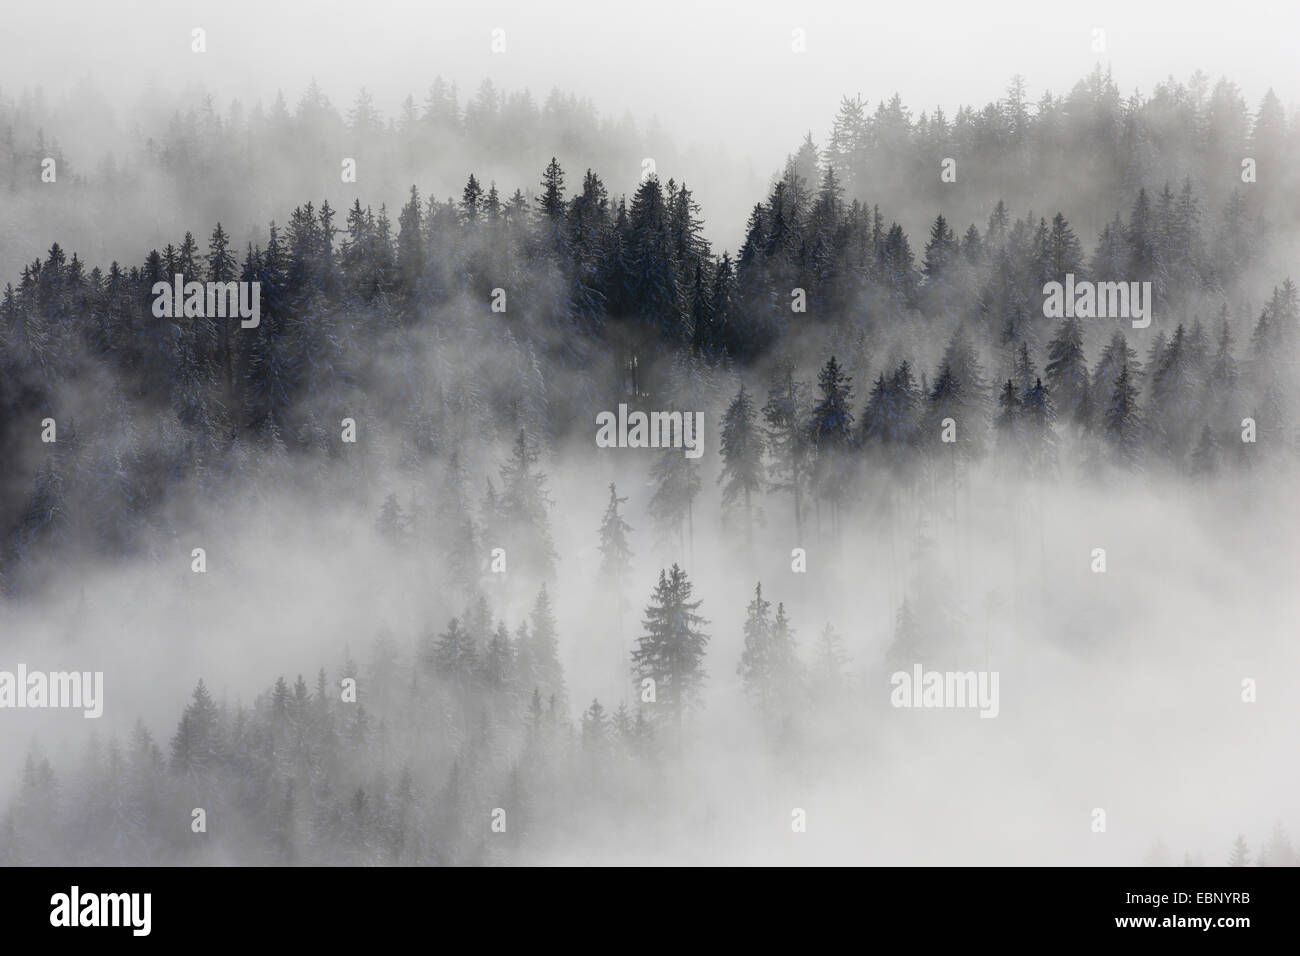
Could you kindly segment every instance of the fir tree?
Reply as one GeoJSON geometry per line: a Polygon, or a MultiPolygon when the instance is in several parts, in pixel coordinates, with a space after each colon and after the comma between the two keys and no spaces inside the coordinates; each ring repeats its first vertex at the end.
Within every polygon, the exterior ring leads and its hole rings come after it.
{"type": "Polygon", "coordinates": [[[532,678],[545,696],[563,701],[566,694],[563,669],[559,659],[559,647],[556,621],[547,589],[543,584],[535,601],[531,616],[531,633],[529,641],[532,678]]]}
{"type": "Polygon", "coordinates": [[[700,490],[702,482],[695,461],[684,456],[682,449],[668,448],[661,452],[653,467],[651,476],[655,489],[647,509],[659,526],[661,533],[674,533],[682,544],[687,536],[693,544],[693,503],[700,490]]]}
{"type": "Polygon", "coordinates": [[[563,196],[564,186],[563,171],[555,157],[552,157],[544,172],[541,183],[542,191],[537,200],[540,215],[545,219],[552,222],[558,221],[564,215],[565,207],[563,196]]]}
{"type": "Polygon", "coordinates": [[[394,493],[390,493],[385,499],[376,522],[376,527],[380,534],[392,544],[401,544],[406,540],[409,530],[409,520],[403,511],[394,493]]]}
{"type": "Polygon", "coordinates": [[[964,415],[963,386],[954,374],[950,364],[945,363],[941,367],[933,385],[927,395],[927,401],[922,428],[923,441],[934,450],[942,448],[945,423],[950,421],[955,427],[956,441],[952,443],[954,452],[960,452],[963,458],[968,457],[965,437],[967,428],[973,424],[973,420],[967,420],[964,415]]]}
{"type": "Polygon", "coordinates": [[[1018,455],[1023,452],[1023,429],[1021,425],[1022,406],[1019,392],[1011,379],[1008,378],[999,396],[997,416],[995,422],[996,439],[999,453],[1004,456],[1013,454],[1018,455]]]}
{"type": "Polygon", "coordinates": [[[621,594],[630,573],[632,553],[627,538],[632,529],[623,518],[619,508],[629,499],[618,497],[615,484],[611,482],[609,486],[610,497],[599,529],[600,541],[599,549],[602,557],[600,572],[602,578],[611,583],[621,594]]]}
{"type": "Polygon", "coordinates": [[[843,639],[829,622],[819,635],[815,650],[815,656],[812,666],[812,676],[819,699],[833,700],[847,688],[850,679],[846,672],[850,659],[843,647],[843,639]]]}
{"type": "Polygon", "coordinates": [[[762,598],[761,582],[756,585],[754,598],[747,608],[748,615],[744,625],[744,647],[737,670],[747,691],[760,699],[760,703],[766,706],[768,658],[772,635],[771,604],[762,598]]]}
{"type": "Polygon", "coordinates": [[[743,503],[747,542],[751,544],[754,515],[753,496],[761,492],[763,480],[763,440],[757,424],[754,406],[742,384],[736,396],[730,404],[723,420],[721,439],[722,470],[718,480],[722,487],[723,508],[734,507],[738,501],[743,503]]]}
{"type": "Polygon", "coordinates": [[[438,637],[432,656],[432,661],[439,675],[463,687],[469,686],[475,676],[478,665],[478,658],[472,636],[462,627],[458,618],[452,618],[446,630],[438,637]]]}
{"type": "Polygon", "coordinates": [[[667,571],[662,571],[643,620],[645,630],[632,654],[632,668],[635,678],[654,680],[656,700],[671,717],[680,750],[685,712],[697,702],[705,677],[703,662],[709,639],[701,627],[709,622],[696,613],[702,602],[692,599],[693,586],[685,572],[676,563],[667,571]]]}
{"type": "Polygon", "coordinates": [[[635,313],[641,325],[656,331],[671,342],[680,343],[686,338],[680,312],[680,297],[669,232],[668,216],[661,187],[657,178],[650,175],[639,186],[628,213],[627,224],[628,255],[635,313]]]}
{"type": "Polygon", "coordinates": [[[465,222],[470,225],[477,224],[480,218],[483,195],[483,191],[476,177],[471,174],[463,190],[460,206],[462,216],[465,222]]]}
{"type": "Polygon", "coordinates": [[[809,463],[809,431],[805,422],[807,410],[804,394],[805,384],[795,380],[793,364],[784,363],[773,377],[763,411],[766,439],[772,454],[772,460],[769,466],[774,489],[790,492],[793,501],[797,540],[802,542],[802,495],[806,482],[809,463]]]}
{"type": "Polygon", "coordinates": [[[1136,463],[1139,455],[1141,439],[1137,402],[1138,387],[1132,382],[1127,361],[1124,361],[1115,380],[1109,402],[1104,413],[1103,433],[1117,462],[1130,467],[1136,463]]]}
{"type": "Polygon", "coordinates": [[[482,676],[484,685],[490,690],[497,691],[503,690],[510,684],[513,673],[513,651],[509,633],[504,622],[500,622],[489,643],[482,665],[482,676]]]}
{"type": "Polygon", "coordinates": [[[1048,362],[1045,369],[1047,386],[1054,399],[1057,413],[1060,419],[1082,427],[1087,425],[1087,415],[1089,407],[1089,376],[1082,343],[1082,330],[1077,320],[1071,317],[1064,320],[1054,337],[1048,345],[1048,362]]]}
{"type": "Polygon", "coordinates": [[[1228,861],[1228,866],[1233,867],[1242,867],[1247,866],[1251,863],[1250,853],[1244,835],[1239,835],[1234,842],[1231,854],[1228,861]]]}
{"type": "Polygon", "coordinates": [[[1041,473],[1050,472],[1056,465],[1056,438],[1054,430],[1055,413],[1049,389],[1037,378],[1034,385],[1023,394],[1021,407],[1024,430],[1024,440],[1030,467],[1041,473]]]}
{"type": "Polygon", "coordinates": [[[1212,430],[1208,424],[1204,424],[1197,444],[1191,455],[1190,468],[1192,474],[1201,475],[1212,475],[1217,469],[1220,457],[1219,447],[1212,430]]]}
{"type": "Polygon", "coordinates": [[[176,733],[171,742],[171,762],[173,770],[188,777],[205,778],[216,771],[220,755],[220,733],[217,708],[201,678],[193,691],[191,701],[183,713],[176,733]]]}
{"type": "Polygon", "coordinates": [[[849,490],[849,464],[848,455],[852,442],[853,415],[851,411],[852,390],[850,378],[842,372],[833,355],[820,372],[818,382],[820,395],[810,414],[808,428],[809,444],[812,455],[812,485],[818,496],[831,504],[833,526],[837,525],[838,510],[849,490]]]}
{"type": "Polygon", "coordinates": [[[547,488],[547,476],[535,467],[540,457],[522,428],[518,433],[510,459],[499,469],[502,486],[499,508],[500,518],[512,544],[518,565],[546,581],[554,577],[556,555],[552,544],[548,511],[552,504],[547,488]]]}
{"type": "Polygon", "coordinates": [[[747,692],[755,698],[765,719],[774,721],[780,718],[793,697],[798,677],[793,633],[783,606],[779,603],[775,617],[770,616],[771,604],[763,598],[760,583],[748,608],[748,616],[744,626],[744,647],[737,671],[747,692]]]}
{"type": "Polygon", "coordinates": [[[1275,823],[1269,839],[1260,853],[1258,865],[1263,866],[1297,866],[1297,857],[1280,820],[1275,823]]]}
{"type": "Polygon", "coordinates": [[[593,699],[592,703],[582,715],[581,722],[582,746],[597,762],[606,754],[609,743],[609,721],[604,708],[597,699],[593,699]]]}

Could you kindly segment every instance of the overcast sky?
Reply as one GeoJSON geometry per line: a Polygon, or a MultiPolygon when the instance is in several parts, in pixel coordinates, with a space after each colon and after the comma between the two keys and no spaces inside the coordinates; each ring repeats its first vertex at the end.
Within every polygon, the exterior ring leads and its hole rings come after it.
{"type": "Polygon", "coordinates": [[[724,145],[762,170],[778,164],[807,128],[821,141],[843,93],[861,93],[871,106],[897,89],[914,111],[997,99],[1013,72],[1025,75],[1032,96],[1066,90],[1100,59],[1110,64],[1122,91],[1147,91],[1167,75],[1185,79],[1195,68],[1236,80],[1253,108],[1270,85],[1290,105],[1298,99],[1295,47],[1300,4],[1269,2],[1231,7],[1209,2],[1046,4],[1030,0],[997,3],[877,3],[673,0],[633,6],[627,4],[397,0],[324,0],[294,5],[236,0],[223,3],[75,0],[63,4],[11,4],[0,39],[0,89],[9,95],[38,83],[53,93],[88,75],[103,91],[136,100],[150,78],[167,89],[197,80],[226,97],[268,102],[281,87],[292,105],[312,75],[344,109],[364,84],[390,116],[407,92],[421,93],[438,72],[470,91],[486,76],[509,88],[530,87],[540,100],[553,85],[592,97],[603,114],[619,115],[629,109],[641,123],[656,115],[679,144],[724,145]],[[208,30],[208,53],[191,54],[189,30],[196,25],[208,30]],[[792,30],[806,29],[806,54],[792,53],[792,30]],[[490,52],[492,29],[505,29],[506,52],[490,52]],[[1092,29],[1105,29],[1106,54],[1092,51],[1092,29]]]}

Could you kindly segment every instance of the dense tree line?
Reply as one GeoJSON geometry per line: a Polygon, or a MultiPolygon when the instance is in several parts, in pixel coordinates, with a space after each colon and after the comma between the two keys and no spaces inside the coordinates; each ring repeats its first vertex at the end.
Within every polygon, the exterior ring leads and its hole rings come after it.
{"type": "MultiPolygon", "coordinates": [[[[1283,825],[1280,820],[1275,822],[1267,838],[1259,844],[1258,855],[1253,854],[1243,833],[1236,837],[1224,859],[1224,864],[1231,867],[1257,866],[1300,866],[1300,857],[1294,849],[1283,825]]],[[[1203,856],[1185,852],[1178,862],[1163,841],[1157,840],[1150,848],[1142,861],[1143,866],[1204,866],[1208,863],[1203,856]]]]}
{"type": "MultiPolygon", "coordinates": [[[[237,218],[245,226],[282,202],[287,170],[300,190],[346,206],[338,187],[340,158],[358,159],[361,183],[457,182],[470,167],[502,182],[522,175],[511,156],[565,155],[578,168],[604,169],[622,189],[650,154],[662,168],[673,168],[681,157],[658,125],[601,117],[591,102],[554,89],[539,101],[528,91],[506,91],[486,80],[470,93],[438,77],[385,116],[364,88],[346,105],[335,104],[314,81],[297,97],[277,93],[269,104],[233,102],[223,106],[200,92],[189,101],[159,92],[118,125],[112,117],[122,110],[87,82],[58,104],[38,88],[0,97],[0,186],[12,199],[41,198],[41,209],[84,249],[95,233],[80,226],[89,207],[100,230],[159,188],[184,212],[179,223],[237,218]],[[85,124],[108,125],[131,149],[102,157],[60,148],[50,130],[70,133],[85,124]],[[63,199],[41,193],[40,163],[46,156],[57,160],[63,199]]],[[[1270,210],[1285,229],[1295,226],[1295,209],[1277,201],[1294,191],[1296,173],[1284,159],[1295,152],[1300,128],[1271,91],[1250,105],[1234,82],[1194,73],[1185,83],[1171,78],[1149,92],[1122,95],[1108,71],[1099,67],[1063,94],[1046,91],[1032,100],[1023,77],[1014,77],[996,102],[916,113],[895,93],[872,104],[858,97],[845,98],[824,138],[822,157],[832,165],[848,200],[887,196],[899,208],[928,211],[942,204],[956,222],[985,220],[995,197],[1015,195],[1026,208],[1067,209],[1084,182],[1093,201],[1078,210],[1082,227],[1092,234],[1143,185],[1190,178],[1216,209],[1227,199],[1245,156],[1257,160],[1260,186],[1245,198],[1252,211],[1270,210]],[[943,158],[957,159],[957,190],[938,177],[943,158]]],[[[29,205],[25,201],[0,209],[0,235],[17,239],[29,205]]],[[[817,151],[810,138],[795,156],[801,176],[816,187],[817,151]]]]}
{"type": "Polygon", "coordinates": [[[368,90],[359,90],[350,104],[336,104],[314,80],[296,98],[279,92],[268,102],[221,104],[201,91],[160,91],[126,111],[89,83],[80,83],[59,102],[38,88],[0,97],[0,241],[0,266],[17,269],[11,251],[23,248],[34,218],[52,236],[104,260],[143,237],[179,233],[192,223],[224,220],[241,248],[257,222],[282,204],[286,189],[328,199],[341,210],[359,193],[393,203],[405,183],[425,182],[441,191],[462,181],[467,168],[483,174],[483,188],[531,174],[532,163],[519,158],[557,154],[592,168],[637,170],[652,141],[656,158],[670,166],[680,155],[660,126],[600,115],[592,101],[556,89],[539,100],[527,90],[505,90],[486,80],[470,92],[438,77],[425,89],[407,96],[394,115],[382,116],[368,90]],[[101,154],[93,153],[86,127],[118,146],[101,154]],[[47,158],[53,160],[57,186],[42,178],[47,158]],[[344,180],[344,159],[351,162],[344,180]]]}
{"type": "MultiPolygon", "coordinates": [[[[1270,94],[1252,117],[1230,84],[1162,85],[1150,99],[1122,99],[1099,71],[1064,98],[1045,97],[1031,113],[1018,80],[997,105],[914,121],[895,96],[871,113],[846,99],[824,149],[807,139],[752,209],[738,250],[718,252],[704,237],[701,207],[687,184],[649,174],[624,196],[588,168],[579,178],[552,157],[535,185],[508,190],[491,175],[468,174],[458,197],[432,198],[413,185],[400,207],[306,202],[241,249],[221,222],[147,253],[140,262],[92,267],[56,243],[0,296],[0,460],[19,464],[0,473],[0,593],[17,602],[35,597],[68,556],[128,557],[159,551],[178,534],[172,499],[184,487],[219,496],[296,466],[300,486],[338,474],[376,503],[375,532],[398,552],[438,540],[437,574],[466,609],[398,642],[381,632],[365,663],[276,684],[250,705],[217,702],[200,682],[166,745],[140,726],[130,742],[95,742],[79,767],[57,771],[35,751],[0,830],[0,857],[9,862],[104,862],[465,863],[541,857],[582,807],[643,807],[707,701],[711,624],[688,573],[700,495],[715,496],[735,541],[762,545],[764,521],[788,514],[798,541],[843,525],[958,490],[982,461],[1007,485],[1147,471],[1211,478],[1295,452],[1297,289],[1264,255],[1294,223],[1261,213],[1296,185],[1280,159],[1297,134],[1270,94]],[[571,438],[587,441],[593,412],[618,407],[706,411],[717,461],[703,466],[673,447],[644,457],[646,512],[671,553],[637,619],[631,603],[633,535],[617,486],[599,481],[599,562],[610,631],[636,630],[625,661],[631,703],[569,700],[550,589],[562,560],[552,539],[546,455],[571,438]],[[1042,286],[1066,279],[1153,283],[1156,321],[1141,335],[1124,320],[1045,319],[1042,286]],[[260,283],[260,324],[154,315],[152,287],[174,278],[260,283]],[[344,419],[387,440],[403,471],[437,483],[428,505],[380,487],[364,455],[348,457],[337,436],[344,419]],[[490,549],[508,541],[513,574],[538,586],[530,613],[509,625],[485,594],[490,549]],[[881,207],[919,198],[937,212],[922,241],[881,207]],[[1088,181],[1087,195],[1028,209],[1066,169],[1088,181]],[[963,192],[943,193],[937,160],[956,153],[963,192]],[[1065,214],[1086,219],[1105,213],[1088,243],[1065,214]],[[1239,179],[1242,150],[1259,161],[1259,182],[1239,179]],[[192,808],[206,808],[211,838],[190,831],[192,808]],[[490,823],[497,807],[510,821],[500,841],[490,823]],[[52,418],[58,441],[39,441],[52,418]]],[[[772,746],[791,752],[852,682],[843,643],[832,625],[802,637],[784,603],[755,580],[734,669],[772,746]]],[[[297,111],[202,123],[312,149],[311,130],[388,145],[463,135],[498,151],[524,127],[549,130],[573,104],[502,100],[489,88],[463,109],[448,86],[386,122],[363,95],[345,121],[311,90],[297,111]]],[[[883,666],[953,653],[961,633],[930,544],[922,532],[883,666]]],[[[150,148],[153,161],[185,178],[207,176],[185,122],[150,148]]]]}
{"type": "MultiPolygon", "coordinates": [[[[843,200],[833,151],[812,187],[792,159],[753,214],[740,252],[716,254],[702,237],[699,206],[687,185],[648,176],[631,197],[614,199],[590,169],[572,191],[557,160],[547,164],[533,199],[469,177],[459,201],[423,199],[414,185],[394,222],[385,208],[301,205],[260,244],[236,250],[219,222],[203,244],[191,233],[129,267],[91,268],[56,244],[3,291],[0,451],[13,461],[45,416],[60,421],[64,435],[29,477],[9,471],[3,491],[4,571],[12,589],[18,558],[73,537],[83,546],[128,552],[146,539],[170,486],[189,476],[208,482],[243,467],[246,446],[332,454],[334,423],[362,408],[397,427],[410,461],[454,452],[469,438],[526,433],[527,442],[548,446],[620,401],[653,409],[671,395],[705,408],[731,368],[772,374],[759,436],[757,403],[742,391],[723,420],[726,505],[741,501],[752,520],[763,446],[773,451],[771,482],[837,515],[862,460],[898,467],[926,452],[966,463],[991,453],[1040,473],[1058,467],[1057,433],[1071,432],[1070,453],[1090,466],[1108,457],[1130,466],[1151,458],[1205,472],[1250,452],[1236,436],[1248,417],[1270,450],[1294,447],[1296,410],[1290,355],[1297,324],[1296,286],[1285,278],[1251,311],[1240,275],[1255,264],[1253,223],[1235,192],[1221,216],[1208,222],[1190,182],[1136,191],[1128,211],[1106,226],[1089,256],[1064,215],[1012,217],[1000,200],[982,229],[972,223],[960,237],[940,213],[918,258],[905,232],[873,206],[843,200]],[[1129,343],[1124,322],[1043,319],[1043,285],[1066,278],[1153,283],[1158,332],[1142,359],[1129,343]],[[255,330],[213,318],[155,318],[152,288],[178,275],[197,281],[261,283],[261,323],[255,330]],[[798,380],[790,362],[814,341],[833,351],[813,383],[798,380]],[[102,409],[78,408],[74,382],[102,372],[111,382],[102,409]],[[950,338],[932,372],[917,364],[939,334],[950,338]]],[[[666,453],[654,469],[656,517],[682,535],[701,485],[693,463],[666,453]]]]}
{"type": "MultiPolygon", "coordinates": [[[[360,666],[348,652],[331,675],[321,667],[313,680],[279,678],[250,704],[217,700],[199,679],[169,739],[161,742],[139,721],[127,741],[92,735],[78,760],[56,767],[37,743],[30,748],[14,794],[0,816],[0,865],[481,865],[537,861],[581,836],[583,821],[614,811],[644,827],[659,826],[657,798],[667,771],[680,760],[684,724],[702,703],[708,638],[688,576],[676,566],[662,571],[645,608],[641,635],[629,661],[640,703],[609,708],[596,699],[574,711],[567,700],[555,616],[545,587],[513,631],[482,596],[445,624],[402,642],[382,627],[360,666]]],[[[838,633],[828,624],[807,652],[798,649],[795,628],[780,601],[774,609],[758,583],[743,622],[743,650],[736,668],[772,753],[787,759],[823,735],[828,714],[842,730],[843,703],[855,680],[838,633]]],[[[1297,856],[1279,822],[1255,856],[1238,836],[1227,865],[1293,866],[1297,856]]],[[[1142,861],[1144,865],[1174,865],[1172,855],[1159,840],[1142,861]]],[[[899,641],[917,637],[906,604],[900,614],[899,641]]],[[[1204,859],[1185,854],[1182,866],[1204,865],[1204,859]]],[[[914,659],[915,646],[898,659],[914,659]]]]}
{"type": "MultiPolygon", "coordinates": [[[[139,722],[127,742],[92,736],[78,765],[57,771],[37,744],[28,754],[16,793],[0,819],[0,865],[109,862],[142,865],[194,863],[454,865],[527,860],[559,844],[584,811],[647,809],[664,761],[679,760],[685,723],[702,699],[708,638],[687,574],[676,566],[662,572],[644,612],[642,634],[628,662],[641,703],[610,708],[593,699],[574,721],[567,698],[555,616],[544,586],[527,616],[512,630],[481,596],[440,630],[428,628],[412,642],[401,643],[385,628],[374,638],[363,667],[346,655],[332,677],[321,667],[313,682],[280,678],[249,705],[216,700],[200,679],[169,741],[160,742],[139,722]]],[[[795,721],[839,699],[850,680],[839,638],[829,627],[806,663],[794,651],[793,630],[781,604],[773,617],[759,585],[750,607],[739,671],[772,728],[773,743],[788,742],[795,721]]]]}

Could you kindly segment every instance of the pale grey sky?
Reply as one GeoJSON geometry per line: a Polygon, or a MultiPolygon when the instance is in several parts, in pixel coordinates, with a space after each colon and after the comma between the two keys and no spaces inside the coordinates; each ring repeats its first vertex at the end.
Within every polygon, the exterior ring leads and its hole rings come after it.
{"type": "Polygon", "coordinates": [[[1145,91],[1170,74],[1184,81],[1195,68],[1236,80],[1252,108],[1270,85],[1290,105],[1300,93],[1294,55],[1300,4],[1266,2],[1230,7],[1204,0],[1045,5],[1034,0],[988,3],[940,2],[887,5],[825,0],[815,2],[683,0],[627,5],[561,0],[552,3],[401,0],[321,0],[302,4],[73,0],[55,7],[14,4],[0,39],[0,89],[10,94],[39,83],[53,94],[88,74],[105,93],[136,100],[150,77],[165,89],[200,81],[224,98],[269,102],[280,87],[292,103],[312,76],[344,108],[363,84],[390,115],[408,92],[420,93],[439,72],[470,92],[484,76],[508,88],[530,87],[540,100],[553,85],[593,98],[601,112],[616,116],[629,109],[641,124],[656,115],[679,144],[724,145],[762,170],[779,163],[807,128],[822,139],[842,93],[861,93],[871,105],[898,90],[914,112],[996,99],[1013,73],[1023,74],[1035,100],[1045,88],[1063,93],[1099,60],[1110,64],[1122,91],[1145,91]],[[190,52],[190,28],[208,30],[208,52],[201,57],[190,52]],[[806,54],[792,53],[792,30],[806,30],[806,54]],[[491,33],[505,29],[506,52],[491,52],[491,33]],[[1105,30],[1106,54],[1093,53],[1093,29],[1105,30]]]}

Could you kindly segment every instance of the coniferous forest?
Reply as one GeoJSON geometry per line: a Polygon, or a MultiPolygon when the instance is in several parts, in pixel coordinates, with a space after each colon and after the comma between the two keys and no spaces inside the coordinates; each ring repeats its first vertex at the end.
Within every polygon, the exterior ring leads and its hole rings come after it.
{"type": "Polygon", "coordinates": [[[1250,103],[1231,80],[1197,75],[1129,93],[1100,65],[1067,91],[1032,97],[1018,75],[995,102],[917,112],[883,90],[810,106],[826,127],[791,135],[784,167],[759,172],[744,220],[722,222],[676,164],[689,158],[641,127],[561,90],[542,99],[485,82],[469,97],[441,77],[387,116],[364,89],[341,110],[312,82],[303,95],[225,109],[210,98],[115,119],[136,138],[126,156],[82,154],[48,140],[43,96],[0,94],[0,341],[0,667],[103,672],[103,716],[0,711],[0,862],[12,865],[489,865],[602,862],[1296,864],[1294,750],[1295,482],[1300,451],[1299,115],[1271,92],[1250,103]],[[914,670],[999,675],[981,711],[896,690],[914,670]],[[1132,314],[1044,304],[1050,284],[1133,289],[1132,314]],[[209,314],[214,283],[256,289],[256,319],[209,314]],[[157,285],[202,283],[204,303],[159,314],[157,285]],[[34,248],[29,223],[61,234],[34,248]],[[1105,845],[1096,839],[1096,808],[1111,820],[1105,845]]]}

